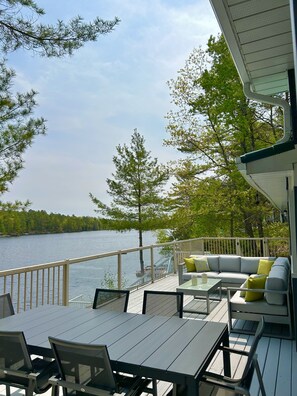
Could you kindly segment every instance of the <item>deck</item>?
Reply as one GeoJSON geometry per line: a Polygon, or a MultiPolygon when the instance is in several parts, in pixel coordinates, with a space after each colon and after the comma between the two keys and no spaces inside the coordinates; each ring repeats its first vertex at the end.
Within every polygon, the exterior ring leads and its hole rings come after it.
{"type": "MultiPolygon", "coordinates": [[[[258,357],[259,363],[262,373],[267,396],[295,396],[297,393],[297,361],[296,342],[291,340],[283,339],[273,337],[262,337],[258,347],[258,357]]],[[[191,318],[194,320],[208,320],[227,323],[227,309],[226,298],[223,292],[223,298],[221,302],[211,302],[212,309],[209,315],[199,314],[189,314],[185,313],[184,317],[191,318]]],[[[158,290],[175,290],[178,284],[177,276],[172,275],[145,287],[145,289],[158,290]]],[[[131,293],[128,308],[129,312],[141,313],[143,293],[144,287],[139,289],[131,293]]],[[[230,338],[230,346],[242,349],[248,349],[253,337],[253,336],[231,333],[230,338]]],[[[233,373],[235,377],[240,376],[243,365],[243,361],[237,356],[231,361],[233,373]]],[[[221,354],[217,354],[213,360],[210,369],[216,372],[221,373],[223,369],[221,354]]],[[[158,385],[158,395],[162,396],[167,394],[171,388],[170,384],[161,381],[158,385]]],[[[256,396],[260,393],[256,377],[252,382],[251,395],[256,396]]],[[[11,395],[15,396],[25,394],[21,391],[12,389],[11,395]]],[[[206,304],[204,300],[200,304],[199,310],[206,309],[206,304]]],[[[0,385],[0,396],[5,395],[4,387],[0,385]]],[[[185,296],[185,304],[193,298],[189,296],[185,296]]],[[[50,391],[44,394],[47,396],[51,395],[50,391]]],[[[251,325],[246,322],[245,326],[251,325]]]]}

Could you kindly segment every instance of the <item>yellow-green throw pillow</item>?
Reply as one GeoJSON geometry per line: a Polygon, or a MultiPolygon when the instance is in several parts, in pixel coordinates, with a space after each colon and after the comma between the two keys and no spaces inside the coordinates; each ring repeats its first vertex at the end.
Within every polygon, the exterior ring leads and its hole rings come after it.
{"type": "Polygon", "coordinates": [[[209,265],[208,264],[207,257],[201,257],[197,258],[194,258],[195,268],[196,268],[196,272],[205,272],[210,271],[209,265]]]}
{"type": "Polygon", "coordinates": [[[187,270],[187,272],[196,272],[196,270],[195,263],[193,258],[184,258],[184,262],[186,266],[187,270]]]}
{"type": "MultiPolygon", "coordinates": [[[[261,277],[264,275],[260,274],[252,274],[251,273],[250,278],[255,278],[261,277]]],[[[240,288],[247,288],[248,280],[249,278],[247,278],[245,282],[244,282],[240,288]]],[[[240,291],[240,297],[245,297],[246,291],[240,291]]]]}
{"type": "Polygon", "coordinates": [[[259,262],[257,273],[258,274],[269,275],[269,273],[274,262],[275,261],[264,259],[260,259],[259,262]]]}
{"type": "MultiPolygon", "coordinates": [[[[249,277],[247,283],[247,288],[250,289],[265,289],[266,275],[261,275],[263,276],[255,277],[249,277]]],[[[248,302],[259,300],[263,298],[265,293],[259,292],[246,291],[245,297],[245,301],[248,302]]]]}

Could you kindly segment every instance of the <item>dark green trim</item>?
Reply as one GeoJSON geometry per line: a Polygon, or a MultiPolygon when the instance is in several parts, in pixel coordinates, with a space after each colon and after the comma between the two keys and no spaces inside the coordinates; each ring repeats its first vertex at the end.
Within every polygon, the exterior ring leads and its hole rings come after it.
{"type": "Polygon", "coordinates": [[[253,152],[247,153],[241,156],[240,159],[242,163],[246,163],[258,160],[269,157],[288,151],[295,149],[295,147],[294,142],[292,140],[282,143],[276,144],[273,146],[255,151],[253,152]]]}

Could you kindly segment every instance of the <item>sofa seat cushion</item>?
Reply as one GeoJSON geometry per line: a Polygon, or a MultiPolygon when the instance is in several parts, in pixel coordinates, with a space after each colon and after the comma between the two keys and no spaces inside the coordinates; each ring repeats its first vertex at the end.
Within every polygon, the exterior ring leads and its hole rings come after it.
{"type": "Polygon", "coordinates": [[[219,278],[221,278],[222,282],[222,283],[235,284],[241,284],[245,282],[248,279],[249,275],[247,274],[238,273],[234,272],[223,272],[219,273],[219,278]]]}
{"type": "Polygon", "coordinates": [[[246,302],[244,297],[240,297],[240,291],[237,291],[232,297],[230,301],[232,311],[236,311],[248,313],[262,314],[273,315],[287,316],[288,314],[287,306],[285,305],[279,306],[281,305],[272,305],[268,304],[264,298],[263,299],[251,302],[246,302]]]}
{"type": "Polygon", "coordinates": [[[219,257],[219,268],[220,272],[236,272],[240,273],[241,271],[241,257],[236,255],[222,255],[220,256],[219,257]]]}
{"type": "MultiPolygon", "coordinates": [[[[187,273],[189,272],[184,272],[182,277],[184,281],[190,280],[192,275],[196,276],[200,278],[202,275],[202,273],[193,272],[187,273]]],[[[208,277],[213,278],[219,278],[219,274],[218,272],[210,271],[208,272],[206,272],[208,277]]]]}

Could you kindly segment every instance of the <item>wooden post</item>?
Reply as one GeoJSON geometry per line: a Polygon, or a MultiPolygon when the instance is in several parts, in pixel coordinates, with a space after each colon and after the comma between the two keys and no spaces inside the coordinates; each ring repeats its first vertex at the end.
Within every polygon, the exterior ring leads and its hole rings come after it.
{"type": "Polygon", "coordinates": [[[118,289],[121,289],[122,287],[122,256],[120,250],[117,257],[118,258],[117,263],[118,261],[117,267],[118,265],[118,289]]]}
{"type": "Polygon", "coordinates": [[[64,306],[68,306],[69,304],[69,260],[65,260],[65,264],[63,266],[63,304],[64,306]]]}

